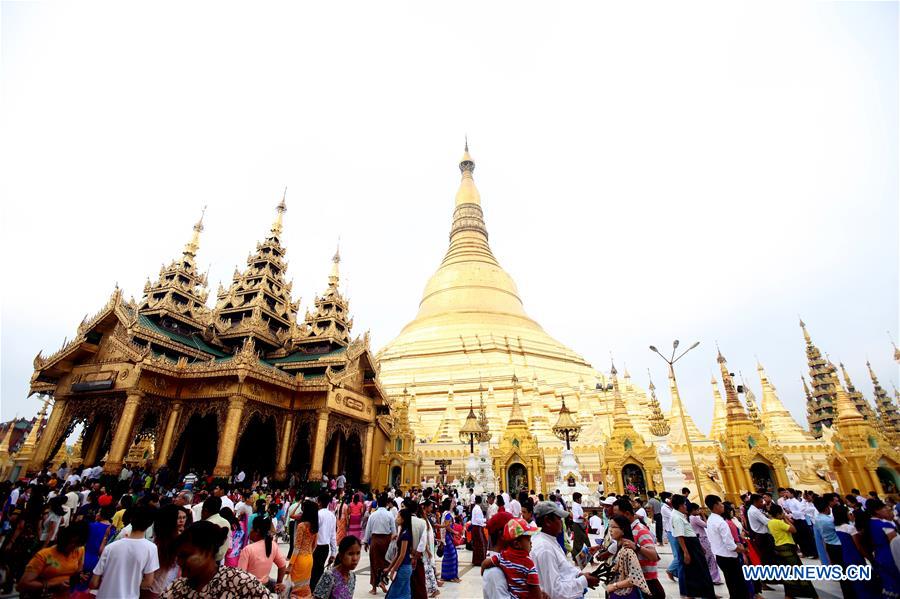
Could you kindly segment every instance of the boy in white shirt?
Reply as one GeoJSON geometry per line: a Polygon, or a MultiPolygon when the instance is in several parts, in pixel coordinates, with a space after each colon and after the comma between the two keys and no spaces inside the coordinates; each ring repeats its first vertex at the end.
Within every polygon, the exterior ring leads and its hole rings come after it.
{"type": "Polygon", "coordinates": [[[98,599],[139,599],[142,588],[149,588],[153,581],[153,574],[159,567],[157,547],[154,543],[144,538],[145,531],[153,524],[154,511],[145,506],[136,506],[130,511],[132,532],[126,537],[105,547],[94,569],[90,587],[98,590],[97,595],[98,599]]]}

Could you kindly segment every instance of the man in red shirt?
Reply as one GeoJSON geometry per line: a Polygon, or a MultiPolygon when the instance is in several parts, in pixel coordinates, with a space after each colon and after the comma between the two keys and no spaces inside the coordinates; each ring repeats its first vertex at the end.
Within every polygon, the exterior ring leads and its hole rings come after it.
{"type": "Polygon", "coordinates": [[[630,520],[634,541],[622,540],[622,544],[631,548],[637,553],[639,562],[653,599],[662,599],[666,597],[664,589],[658,579],[657,565],[659,560],[659,556],[656,549],[656,542],[655,538],[648,528],[635,516],[634,508],[630,500],[626,498],[621,498],[615,502],[613,509],[614,515],[621,515],[630,520]]]}

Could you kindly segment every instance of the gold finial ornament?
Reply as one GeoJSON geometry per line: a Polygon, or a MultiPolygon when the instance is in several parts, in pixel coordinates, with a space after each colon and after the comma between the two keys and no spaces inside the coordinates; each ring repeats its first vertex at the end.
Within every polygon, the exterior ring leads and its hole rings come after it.
{"type": "Polygon", "coordinates": [[[671,430],[670,426],[663,414],[658,400],[656,396],[655,388],[648,368],[648,374],[650,397],[649,403],[650,411],[650,429],[652,434],[658,437],[663,437],[669,434],[671,430]]]}
{"type": "Polygon", "coordinates": [[[553,433],[561,440],[565,440],[567,450],[571,449],[570,441],[576,441],[582,428],[572,416],[571,412],[567,407],[565,403],[565,396],[561,397],[561,406],[556,424],[552,428],[553,433]]]}

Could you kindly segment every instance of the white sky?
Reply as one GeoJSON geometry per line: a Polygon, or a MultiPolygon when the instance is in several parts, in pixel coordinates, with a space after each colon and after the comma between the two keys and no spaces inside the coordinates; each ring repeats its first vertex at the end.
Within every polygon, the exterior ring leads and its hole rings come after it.
{"type": "Polygon", "coordinates": [[[2,418],[35,413],[38,402],[25,399],[35,353],[55,351],[85,315],[101,308],[116,282],[135,297],[163,262],[178,256],[203,205],[209,204],[199,261],[210,266],[211,296],[267,231],[283,187],[288,186],[285,237],[292,279],[305,307],[323,287],[338,235],[357,333],[370,329],[377,349],[414,317],[422,290],[446,249],[463,135],[468,132],[493,250],[518,284],[526,309],[546,330],[606,371],[611,351],[643,386],[649,366],[668,406],[663,364],[646,346],[699,339],[703,344],[678,365],[682,394],[701,429],[711,421],[710,374],[716,370],[714,341],[760,395],[753,356],[759,356],[787,406],[806,425],[800,375],[807,371],[797,313],[802,314],[820,348],[846,363],[855,383],[872,399],[864,361],[869,357],[886,387],[899,376],[885,329],[898,334],[898,10],[897,3],[752,4],[539,4],[456,1],[451,3],[290,3],[2,3],[2,16],[2,418]]]}

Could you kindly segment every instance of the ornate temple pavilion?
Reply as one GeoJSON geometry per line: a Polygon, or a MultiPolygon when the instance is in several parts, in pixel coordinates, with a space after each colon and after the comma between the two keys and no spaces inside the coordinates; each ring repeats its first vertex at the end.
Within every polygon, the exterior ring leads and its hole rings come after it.
{"type": "Polygon", "coordinates": [[[141,455],[157,467],[167,465],[180,471],[193,469],[227,477],[234,469],[275,473],[277,479],[291,472],[314,479],[345,470],[352,483],[377,483],[377,467],[393,422],[369,347],[368,333],[353,340],[348,303],[339,290],[339,253],[335,255],[325,291],[316,298],[313,309],[300,318],[298,303],[291,299],[292,284],[285,280],[286,251],[281,242],[286,205],[282,198],[271,230],[248,257],[245,270],[236,270],[229,288],[219,287],[214,309],[207,306],[207,277],[197,271],[196,258],[203,226],[201,217],[180,257],[162,267],[155,281],[147,280],[141,301],[127,300],[117,287],[104,307],[79,325],[75,337],[50,356],[36,355],[30,391],[52,398],[53,408],[23,469],[36,469],[51,461],[78,422],[84,425],[79,442],[79,461],[90,466],[105,456],[105,472],[117,472],[139,444],[146,448],[141,455]]]}

